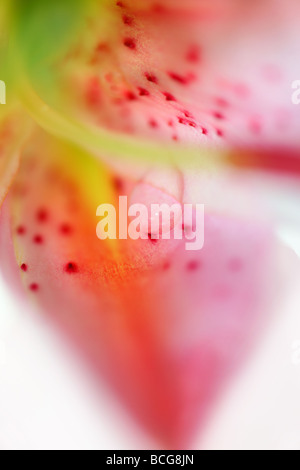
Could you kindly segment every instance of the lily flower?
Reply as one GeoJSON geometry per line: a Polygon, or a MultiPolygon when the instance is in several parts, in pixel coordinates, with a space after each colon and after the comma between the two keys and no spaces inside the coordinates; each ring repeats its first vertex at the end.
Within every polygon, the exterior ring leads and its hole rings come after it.
{"type": "Polygon", "coordinates": [[[268,321],[283,284],[280,259],[290,257],[276,238],[268,211],[254,195],[246,169],[253,167],[288,173],[295,179],[299,173],[299,111],[292,101],[292,83],[300,74],[297,60],[299,3],[292,0],[254,1],[246,5],[243,0],[163,0],[83,0],[40,2],[3,2],[3,23],[11,33],[5,48],[5,75],[11,89],[10,102],[1,115],[0,142],[0,204],[4,199],[0,219],[0,261],[2,270],[23,297],[27,297],[53,320],[108,383],[141,424],[158,439],[159,446],[170,448],[189,448],[198,429],[205,424],[212,406],[229,377],[240,366],[268,321]],[[204,246],[200,251],[185,251],[185,243],[192,226],[182,226],[183,240],[156,240],[152,235],[142,240],[99,240],[96,235],[96,208],[103,203],[116,204],[121,194],[133,202],[154,203],[205,203],[204,246]]]}

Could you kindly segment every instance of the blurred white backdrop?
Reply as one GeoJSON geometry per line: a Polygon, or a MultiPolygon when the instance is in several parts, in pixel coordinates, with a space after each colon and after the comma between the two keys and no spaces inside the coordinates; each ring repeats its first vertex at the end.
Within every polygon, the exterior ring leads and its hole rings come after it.
{"type": "Polygon", "coordinates": [[[122,408],[110,396],[109,391],[94,383],[93,379],[80,361],[65,344],[63,340],[47,321],[42,319],[37,312],[23,310],[0,276],[0,449],[102,449],[119,448],[123,449],[149,446],[149,442],[142,438],[140,431],[136,429],[122,408]]]}

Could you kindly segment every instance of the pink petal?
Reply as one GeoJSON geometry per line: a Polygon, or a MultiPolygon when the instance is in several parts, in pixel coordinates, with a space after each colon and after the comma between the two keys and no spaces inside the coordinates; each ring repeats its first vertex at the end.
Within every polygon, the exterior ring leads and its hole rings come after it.
{"type": "MultiPolygon", "coordinates": [[[[143,425],[158,438],[162,446],[170,448],[188,448],[199,424],[203,426],[213,402],[220,392],[225,381],[244,357],[267,316],[266,290],[273,282],[273,264],[271,260],[275,248],[270,233],[257,224],[208,213],[205,219],[205,245],[202,251],[189,252],[185,250],[184,241],[121,241],[114,244],[97,239],[95,212],[98,203],[113,201],[120,193],[132,192],[133,181],[116,182],[114,175],[108,185],[109,174],[97,161],[69,146],[53,140],[41,133],[36,133],[24,152],[21,168],[15,185],[24,189],[22,195],[12,190],[10,202],[12,217],[11,225],[17,262],[25,289],[32,297],[66,333],[90,360],[94,367],[106,377],[121,399],[143,425]]],[[[157,189],[157,199],[162,197],[161,189],[157,189]]],[[[142,184],[139,198],[148,197],[142,191],[142,184]]]]}
{"type": "Polygon", "coordinates": [[[179,0],[167,0],[160,2],[153,0],[128,0],[123,2],[91,3],[78,31],[69,39],[70,45],[68,49],[36,66],[42,76],[48,76],[45,64],[50,63],[47,85],[51,82],[54,93],[44,84],[39,85],[38,92],[47,103],[83,123],[91,129],[104,128],[117,132],[170,142],[180,146],[181,142],[198,146],[226,148],[236,146],[265,149],[279,147],[299,150],[300,119],[297,106],[292,104],[292,82],[300,76],[298,56],[299,30],[298,24],[299,4],[296,0],[262,0],[249,3],[239,0],[190,0],[183,3],[179,0]]]}

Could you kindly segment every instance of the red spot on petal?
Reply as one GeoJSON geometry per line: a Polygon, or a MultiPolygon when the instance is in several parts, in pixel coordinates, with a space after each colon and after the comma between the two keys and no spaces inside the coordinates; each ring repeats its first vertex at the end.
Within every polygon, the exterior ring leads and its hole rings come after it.
{"type": "Polygon", "coordinates": [[[149,91],[144,88],[140,87],[138,88],[139,92],[139,95],[142,96],[148,96],[150,95],[149,91]]]}
{"type": "Polygon", "coordinates": [[[188,111],[184,110],[183,112],[185,116],[185,117],[190,118],[194,119],[193,118],[193,115],[188,111]]]}
{"type": "Polygon", "coordinates": [[[33,242],[36,244],[42,244],[44,241],[43,237],[40,235],[35,235],[33,239],[33,242]]]}
{"type": "Polygon", "coordinates": [[[133,50],[136,49],[136,40],[133,38],[125,38],[123,41],[124,46],[128,48],[133,50]]]}
{"type": "Polygon", "coordinates": [[[133,18],[125,14],[124,14],[122,18],[124,24],[130,26],[132,25],[134,20],[133,19],[133,18]]]}
{"type": "Polygon", "coordinates": [[[20,267],[21,270],[25,272],[29,271],[28,270],[28,267],[24,262],[20,267]]]}
{"type": "Polygon", "coordinates": [[[134,101],[138,98],[137,97],[134,92],[130,91],[127,91],[125,94],[126,99],[130,101],[134,101]]]}
{"type": "Polygon", "coordinates": [[[107,52],[109,51],[109,47],[107,43],[103,42],[99,42],[96,46],[95,51],[100,53],[101,52],[107,52]]]}
{"type": "Polygon", "coordinates": [[[157,121],[153,119],[149,120],[149,126],[154,129],[158,128],[159,127],[157,121]]]}
{"type": "Polygon", "coordinates": [[[17,227],[16,231],[18,235],[24,235],[26,232],[26,228],[24,226],[21,226],[17,227]]]}
{"type": "Polygon", "coordinates": [[[61,225],[59,229],[62,234],[65,235],[70,235],[73,231],[72,227],[68,224],[65,223],[61,225]]]}
{"type": "Polygon", "coordinates": [[[124,189],[124,185],[123,180],[119,177],[114,177],[112,181],[112,183],[114,187],[117,192],[122,192],[124,189]]]}
{"type": "Polygon", "coordinates": [[[39,223],[44,223],[48,220],[49,216],[47,210],[42,208],[37,211],[36,217],[39,223]]]}
{"type": "Polygon", "coordinates": [[[78,273],[78,268],[77,264],[73,262],[69,262],[69,264],[68,262],[64,268],[64,270],[66,273],[73,274],[78,273]]]}
{"type": "Polygon", "coordinates": [[[165,95],[166,101],[175,102],[176,100],[176,99],[171,93],[167,92],[163,92],[164,97],[165,95]]]}
{"type": "Polygon", "coordinates": [[[39,285],[36,283],[32,283],[31,285],[30,283],[29,289],[33,292],[37,292],[39,289],[39,285]]]}
{"type": "Polygon", "coordinates": [[[201,59],[201,49],[200,47],[196,45],[191,45],[186,55],[186,58],[188,62],[194,63],[198,63],[201,59]]]}
{"type": "Polygon", "coordinates": [[[186,267],[188,271],[192,272],[195,271],[201,267],[201,265],[199,261],[197,261],[193,260],[188,263],[186,267]]]}
{"type": "Polygon", "coordinates": [[[181,124],[195,128],[197,127],[196,123],[195,122],[190,120],[186,118],[179,117],[178,120],[179,123],[181,124]]]}
{"type": "Polygon", "coordinates": [[[182,85],[187,85],[190,81],[190,77],[185,77],[177,73],[173,72],[168,72],[169,77],[174,81],[182,85]]]}
{"type": "Polygon", "coordinates": [[[158,80],[156,76],[154,74],[146,72],[145,75],[146,79],[150,82],[153,83],[158,84],[158,80]]]}
{"type": "Polygon", "coordinates": [[[217,111],[213,112],[214,119],[215,118],[219,120],[224,120],[225,118],[224,114],[218,111],[217,111]]]}

